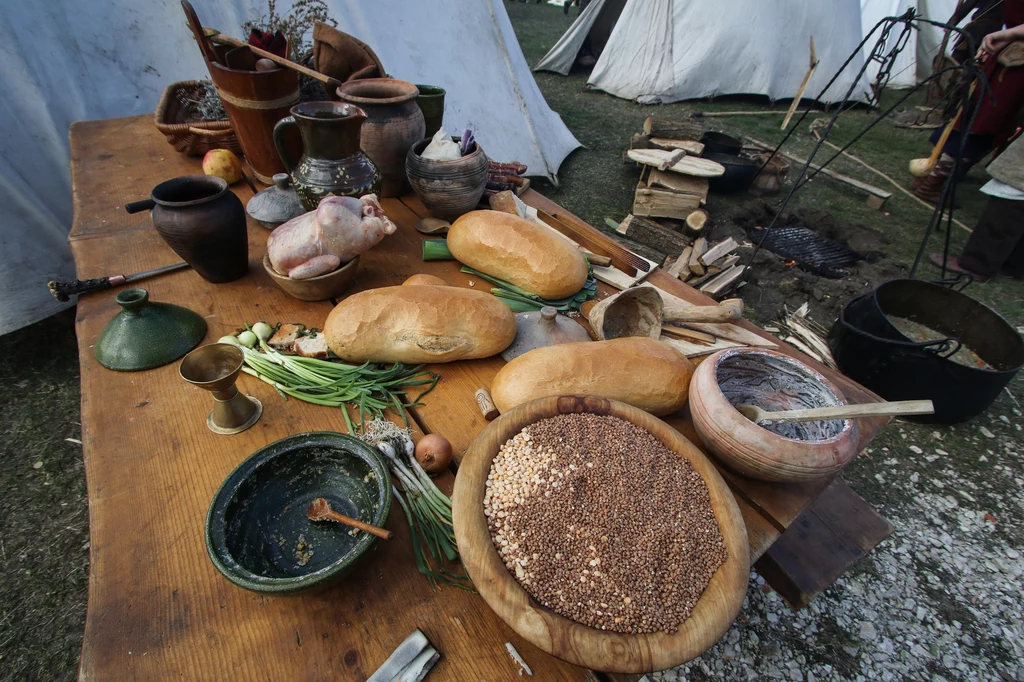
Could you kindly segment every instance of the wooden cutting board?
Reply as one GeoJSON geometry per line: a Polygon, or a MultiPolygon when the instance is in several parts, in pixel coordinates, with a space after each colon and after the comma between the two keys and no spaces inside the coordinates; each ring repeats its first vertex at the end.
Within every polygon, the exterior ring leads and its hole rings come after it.
{"type": "MultiPolygon", "coordinates": [[[[513,630],[539,648],[559,658],[594,670],[617,673],[643,673],[670,668],[696,657],[719,640],[739,613],[746,591],[749,573],[748,540],[743,519],[732,493],[713,465],[692,443],[660,419],[623,403],[594,397],[566,396],[539,399],[515,408],[489,424],[472,443],[460,466],[453,493],[453,511],[455,534],[463,563],[483,599],[513,630]],[[717,571],[688,618],[676,632],[633,635],[604,631],[585,626],[552,612],[533,599],[508,572],[492,543],[483,509],[486,480],[493,460],[502,444],[527,425],[554,415],[583,412],[616,416],[643,427],[678,455],[687,459],[707,484],[712,505],[729,557],[717,571]]],[[[639,490],[634,503],[645,504],[639,490]]]]}
{"type": "Polygon", "coordinates": [[[700,177],[717,177],[724,174],[725,168],[721,164],[705,159],[688,155],[683,157],[668,168],[663,169],[662,165],[671,160],[677,152],[673,151],[652,149],[632,149],[627,152],[628,157],[635,162],[655,167],[664,170],[700,177]]]}

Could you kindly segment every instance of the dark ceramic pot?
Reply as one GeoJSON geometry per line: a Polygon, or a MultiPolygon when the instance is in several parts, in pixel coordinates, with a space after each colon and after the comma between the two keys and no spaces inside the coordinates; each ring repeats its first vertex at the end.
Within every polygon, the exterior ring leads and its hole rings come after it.
{"type": "Polygon", "coordinates": [[[476,208],[486,188],[488,168],[488,158],[479,145],[474,143],[471,153],[457,159],[447,160],[424,159],[420,154],[431,141],[424,139],[413,146],[409,151],[406,162],[408,177],[414,191],[433,216],[452,220],[476,208]]]}
{"type": "Polygon", "coordinates": [[[267,445],[246,459],[228,476],[214,497],[206,519],[206,542],[209,555],[216,568],[233,583],[248,590],[269,594],[285,594],[326,587],[347,575],[378,539],[369,533],[350,533],[349,528],[333,522],[311,523],[305,513],[314,498],[325,497],[335,511],[381,527],[387,522],[392,500],[390,473],[379,451],[354,437],[338,433],[312,432],[290,436],[267,445]],[[315,551],[302,554],[302,542],[315,551]]]}
{"type": "Polygon", "coordinates": [[[200,342],[206,334],[207,326],[203,318],[194,312],[176,305],[150,302],[146,289],[134,288],[120,291],[114,300],[123,308],[104,328],[94,347],[94,354],[98,362],[107,368],[122,371],[137,371],[161,366],[183,356],[200,342]]]}
{"type": "Polygon", "coordinates": [[[154,227],[166,243],[204,279],[212,283],[225,283],[241,278],[248,270],[248,242],[245,210],[240,200],[229,189],[227,182],[218,177],[207,175],[194,175],[175,178],[161,183],[153,189],[151,198],[124,206],[130,214],[150,208],[154,227]]]}
{"type": "Polygon", "coordinates": [[[303,103],[292,107],[290,115],[277,123],[274,134],[281,157],[292,176],[292,182],[300,201],[307,210],[315,210],[321,200],[328,196],[347,196],[360,197],[367,194],[380,192],[380,173],[367,154],[360,149],[360,131],[367,117],[365,112],[357,107],[345,104],[325,101],[303,103]],[[290,155],[285,145],[287,129],[297,127],[302,137],[304,153],[297,161],[290,155]]]}
{"type": "Polygon", "coordinates": [[[401,196],[406,187],[405,158],[411,146],[426,136],[426,130],[423,113],[416,102],[419,92],[415,84],[390,78],[354,79],[337,88],[337,95],[343,101],[354,105],[365,111],[367,118],[360,133],[360,145],[380,171],[382,179],[380,196],[385,197],[401,196]]]}
{"type": "Polygon", "coordinates": [[[416,86],[419,92],[416,102],[424,116],[425,124],[425,137],[432,137],[442,127],[446,92],[442,87],[418,84],[416,86]]]}

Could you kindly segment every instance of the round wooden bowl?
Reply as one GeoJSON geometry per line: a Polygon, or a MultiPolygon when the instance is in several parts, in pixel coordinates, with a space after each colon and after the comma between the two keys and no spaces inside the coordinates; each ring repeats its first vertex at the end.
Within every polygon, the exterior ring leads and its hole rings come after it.
{"type": "Polygon", "coordinates": [[[479,145],[474,143],[471,153],[457,159],[445,160],[424,159],[421,154],[431,141],[425,138],[410,148],[406,158],[406,171],[413,190],[433,216],[452,220],[476,208],[486,188],[489,159],[479,145]]]}
{"type": "Polygon", "coordinates": [[[858,442],[856,425],[853,420],[834,420],[827,422],[792,423],[781,427],[788,437],[753,423],[735,409],[734,405],[752,404],[770,411],[841,405],[845,402],[839,389],[813,368],[779,352],[764,349],[736,348],[718,352],[702,362],[695,372],[690,385],[690,408],[694,426],[707,448],[726,466],[744,476],[775,482],[797,482],[820,478],[838,472],[856,455],[858,442]]]}
{"type": "MultiPolygon", "coordinates": [[[[749,575],[749,547],[744,522],[732,494],[711,462],[688,440],[657,417],[620,402],[588,396],[559,396],[543,398],[518,406],[489,424],[472,443],[458,471],[453,496],[454,531],[462,560],[479,593],[489,605],[512,629],[543,651],[577,665],[604,672],[641,673],[670,668],[690,660],[708,649],[727,631],[742,606],[749,575]],[[687,620],[676,632],[633,635],[599,630],[574,622],[540,605],[512,578],[493,545],[483,507],[486,479],[493,460],[502,445],[524,427],[545,418],[573,412],[615,416],[644,428],[671,450],[686,458],[706,482],[713,508],[729,557],[717,571],[687,620]]],[[[638,491],[637,504],[643,504],[642,491],[638,491]]]]}
{"type": "Polygon", "coordinates": [[[338,296],[347,290],[355,279],[358,267],[359,256],[330,272],[313,278],[297,280],[280,274],[272,267],[268,253],[263,260],[264,268],[277,285],[287,293],[295,298],[305,301],[318,301],[327,300],[338,296]]]}

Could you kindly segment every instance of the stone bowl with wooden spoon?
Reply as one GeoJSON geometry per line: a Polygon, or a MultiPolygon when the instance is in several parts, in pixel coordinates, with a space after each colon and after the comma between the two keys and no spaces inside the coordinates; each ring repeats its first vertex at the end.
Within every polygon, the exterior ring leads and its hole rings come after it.
{"type": "Polygon", "coordinates": [[[840,390],[815,369],[785,354],[765,349],[736,348],[721,351],[704,360],[698,367],[691,381],[689,393],[691,414],[695,428],[708,450],[727,467],[744,476],[775,482],[796,482],[823,478],[839,471],[857,455],[858,429],[854,419],[832,419],[808,422],[757,424],[739,411],[738,406],[750,405],[772,412],[844,405],[845,400],[840,390]]]}
{"type": "Polygon", "coordinates": [[[352,436],[326,431],[292,435],[263,447],[240,464],[226,479],[212,501],[206,524],[207,551],[216,568],[232,583],[248,590],[269,594],[287,594],[324,587],[342,580],[376,542],[378,537],[341,523],[314,521],[306,515],[311,502],[322,497],[334,511],[378,529],[386,523],[392,501],[390,475],[386,464],[378,451],[352,436]]]}

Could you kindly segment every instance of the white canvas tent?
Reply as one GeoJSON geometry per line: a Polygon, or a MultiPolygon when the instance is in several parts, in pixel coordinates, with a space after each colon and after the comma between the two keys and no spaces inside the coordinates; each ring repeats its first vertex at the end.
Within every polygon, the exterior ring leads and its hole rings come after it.
{"type": "MultiPolygon", "coordinates": [[[[919,23],[920,30],[911,32],[907,43],[897,57],[890,74],[889,84],[893,87],[911,87],[931,75],[933,58],[938,52],[943,36],[943,29],[924,23],[919,23]]],[[[862,36],[867,36],[882,19],[892,16],[902,16],[909,9],[914,9],[919,16],[937,22],[946,22],[951,16],[957,4],[957,0],[861,0],[862,36]]],[[[864,55],[866,60],[876,41],[882,33],[880,28],[870,38],[864,49],[864,55]]],[[[885,49],[891,49],[898,43],[900,30],[896,28],[891,32],[885,49]]],[[[873,62],[868,65],[867,74],[873,83],[878,74],[879,63],[873,62]]],[[[955,36],[951,38],[946,47],[947,55],[952,50],[955,36]]]]}
{"type": "MultiPolygon", "coordinates": [[[[139,3],[135,0],[51,0],[6,4],[0,28],[0,83],[5,99],[0,111],[0,204],[4,210],[0,226],[0,335],[43,318],[61,308],[48,294],[46,280],[74,278],[75,271],[66,240],[72,219],[68,127],[73,121],[153,113],[164,87],[171,82],[206,77],[206,70],[177,1],[139,3]]],[[[447,89],[445,125],[451,129],[474,128],[477,140],[492,158],[528,164],[528,174],[554,178],[563,159],[580,144],[546,103],[529,69],[500,0],[327,0],[338,27],[371,45],[390,74],[408,81],[439,85],[447,89]]],[[[266,0],[192,0],[203,23],[241,37],[240,23],[266,12],[266,0]]],[[[292,2],[278,1],[278,12],[286,13],[292,2]]],[[[124,274],[91,272],[83,275],[124,274]]]]}
{"type": "MultiPolygon", "coordinates": [[[[647,103],[667,102],[729,94],[756,94],[778,99],[794,97],[809,67],[809,38],[814,37],[819,65],[804,96],[815,97],[861,42],[861,0],[832,0],[828,2],[765,2],[761,0],[717,0],[713,2],[694,0],[594,0],[535,68],[567,74],[590,31],[616,19],[587,84],[619,97],[647,103]]],[[[866,77],[853,82],[864,61],[859,54],[822,98],[825,102],[839,100],[853,84],[853,100],[867,100],[870,93],[866,77]]]]}

